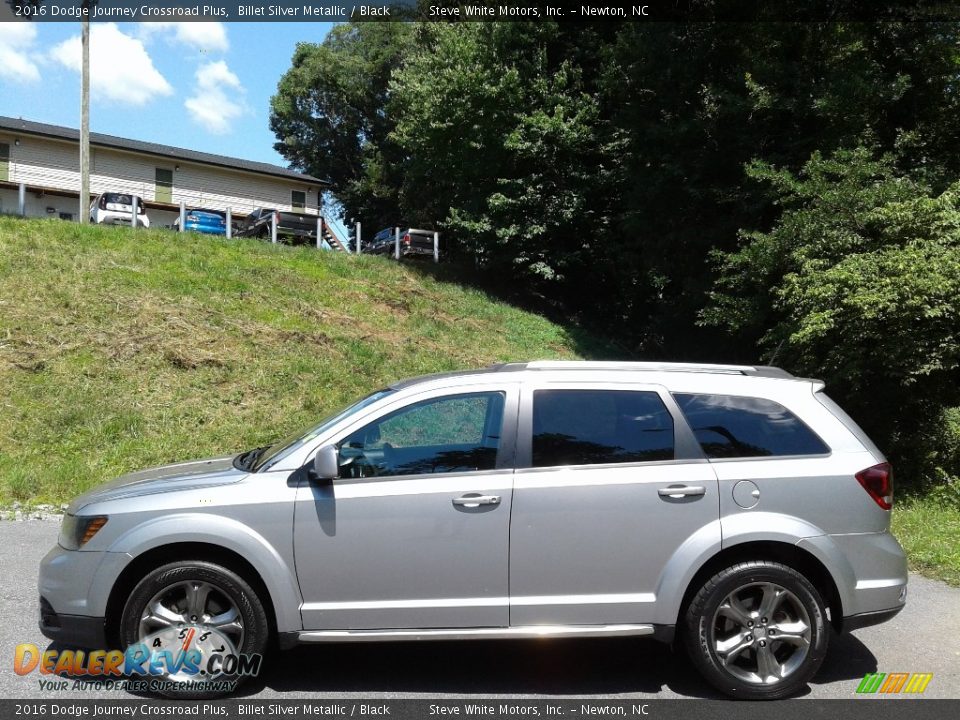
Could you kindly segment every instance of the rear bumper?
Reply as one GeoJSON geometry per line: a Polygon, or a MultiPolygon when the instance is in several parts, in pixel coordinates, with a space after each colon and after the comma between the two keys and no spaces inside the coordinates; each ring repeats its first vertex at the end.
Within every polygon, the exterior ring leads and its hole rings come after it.
{"type": "MultiPolygon", "coordinates": [[[[124,225],[128,226],[132,225],[131,215],[119,213],[112,211],[107,211],[101,213],[97,219],[98,223],[103,224],[120,225],[124,225]]],[[[150,228],[149,219],[144,215],[138,215],[137,221],[137,225],[146,228],[150,228]]]]}
{"type": "Polygon", "coordinates": [[[201,225],[188,223],[184,226],[187,231],[214,235],[226,235],[226,228],[219,226],[201,225]]]}
{"type": "MultiPolygon", "coordinates": [[[[401,258],[410,257],[433,257],[433,246],[428,246],[408,245],[401,243],[399,251],[401,258]]],[[[381,255],[393,257],[396,253],[396,247],[395,243],[391,241],[390,243],[382,243],[370,246],[366,246],[362,249],[364,254],[377,255],[381,255]]]]}
{"type": "MultiPolygon", "coordinates": [[[[845,626],[848,619],[886,613],[892,618],[906,602],[908,577],[906,557],[896,538],[888,532],[825,535],[805,538],[797,544],[799,548],[809,551],[823,563],[833,577],[841,603],[845,626]]],[[[851,620],[860,627],[875,624],[865,620],[851,620]]]]}
{"type": "Polygon", "coordinates": [[[405,248],[401,245],[401,255],[405,257],[408,256],[426,256],[433,257],[433,247],[431,246],[427,247],[412,245],[405,248]]]}

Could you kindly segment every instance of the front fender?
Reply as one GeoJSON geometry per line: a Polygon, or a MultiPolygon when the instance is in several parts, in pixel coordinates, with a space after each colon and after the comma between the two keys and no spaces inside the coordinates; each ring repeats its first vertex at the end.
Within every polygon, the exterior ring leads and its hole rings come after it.
{"type": "Polygon", "coordinates": [[[299,612],[301,597],[293,568],[288,563],[264,537],[245,524],[222,516],[203,513],[179,513],[156,518],[136,526],[117,538],[107,550],[112,553],[122,553],[132,559],[158,547],[179,543],[204,543],[221,547],[236,553],[249,562],[258,573],[269,593],[279,632],[298,631],[303,628],[299,612]]]}

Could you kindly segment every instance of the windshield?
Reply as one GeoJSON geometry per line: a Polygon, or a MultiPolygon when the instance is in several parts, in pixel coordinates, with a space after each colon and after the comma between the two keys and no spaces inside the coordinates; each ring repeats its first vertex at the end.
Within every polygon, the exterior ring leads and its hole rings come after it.
{"type": "Polygon", "coordinates": [[[391,389],[383,389],[371,394],[342,410],[328,417],[316,425],[293,434],[271,445],[261,454],[251,469],[254,473],[266,466],[284,458],[294,451],[313,440],[332,426],[350,415],[395,392],[391,389]]]}

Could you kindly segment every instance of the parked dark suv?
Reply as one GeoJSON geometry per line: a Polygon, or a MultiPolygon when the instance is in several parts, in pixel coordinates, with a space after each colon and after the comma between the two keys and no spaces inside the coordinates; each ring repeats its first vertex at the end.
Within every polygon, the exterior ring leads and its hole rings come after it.
{"type": "MultiPolygon", "coordinates": [[[[429,230],[410,228],[399,228],[399,252],[401,258],[410,257],[432,257],[434,253],[434,232],[429,230]]],[[[369,243],[364,243],[363,252],[370,254],[393,256],[396,251],[396,228],[390,227],[377,232],[369,243]]]]}

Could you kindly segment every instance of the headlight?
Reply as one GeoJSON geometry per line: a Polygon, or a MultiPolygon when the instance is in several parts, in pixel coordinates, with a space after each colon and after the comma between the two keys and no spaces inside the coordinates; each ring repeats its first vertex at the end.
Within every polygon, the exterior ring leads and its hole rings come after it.
{"type": "Polygon", "coordinates": [[[108,516],[78,516],[66,514],[61,525],[58,544],[66,550],[77,550],[93,538],[108,521],[108,516]]]}

